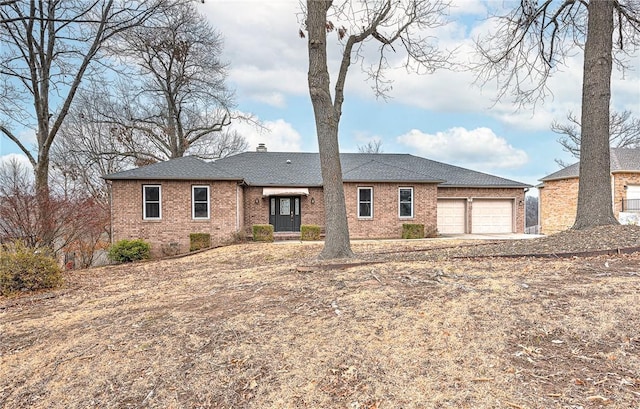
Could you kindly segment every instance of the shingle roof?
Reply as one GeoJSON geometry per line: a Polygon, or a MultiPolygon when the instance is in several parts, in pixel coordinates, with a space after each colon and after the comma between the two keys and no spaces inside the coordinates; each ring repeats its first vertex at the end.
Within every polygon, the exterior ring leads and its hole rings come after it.
{"type": "MultiPolygon", "coordinates": [[[[315,153],[285,152],[245,152],[208,163],[194,157],[179,158],[105,176],[106,180],[132,180],[137,179],[154,180],[242,180],[249,185],[257,186],[318,187],[322,186],[322,181],[319,154],[315,153]]],[[[445,187],[498,187],[527,188],[531,185],[407,154],[386,154],[342,153],[341,160],[344,182],[355,182],[437,183],[445,187]]]]}
{"type": "Polygon", "coordinates": [[[613,148],[612,150],[611,159],[612,171],[622,172],[623,171],[640,171],[640,148],[636,148],[632,149],[628,148],[613,148]]]}
{"type": "MultiPolygon", "coordinates": [[[[395,182],[438,183],[442,186],[461,187],[508,187],[525,188],[531,186],[519,182],[407,154],[382,154],[344,153],[340,155],[343,174],[343,180],[349,182],[395,182]]],[[[215,161],[231,173],[242,175],[247,184],[258,186],[321,186],[322,182],[319,157],[318,153],[256,152],[247,152],[215,161]]]]}
{"type": "MultiPolygon", "coordinates": [[[[611,148],[610,153],[610,167],[611,173],[616,173],[628,171],[635,172],[640,172],[640,148],[611,148]]],[[[541,182],[547,181],[579,177],[579,162],[577,162],[556,172],[555,172],[540,179],[541,182]]]]}
{"type": "Polygon", "coordinates": [[[214,163],[206,162],[193,156],[186,156],[133,169],[104,176],[103,178],[107,180],[151,180],[153,179],[164,180],[242,180],[243,178],[232,173],[214,163]]]}

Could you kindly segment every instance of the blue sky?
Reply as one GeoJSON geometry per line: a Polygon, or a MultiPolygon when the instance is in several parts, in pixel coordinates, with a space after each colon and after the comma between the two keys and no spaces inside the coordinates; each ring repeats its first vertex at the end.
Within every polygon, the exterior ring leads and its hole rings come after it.
{"type": "MultiPolygon", "coordinates": [[[[471,72],[440,71],[430,75],[409,74],[398,61],[386,75],[394,81],[389,101],[377,100],[359,65],[352,65],[348,74],[343,113],[340,125],[340,147],[343,152],[357,152],[357,147],[373,139],[381,139],[384,153],[409,153],[501,176],[534,185],[542,177],[557,170],[556,158],[572,162],[571,158],[556,141],[558,136],[549,130],[552,120],[563,120],[569,110],[579,114],[582,76],[582,55],[577,51],[569,60],[569,65],[551,79],[550,85],[554,95],[534,109],[515,111],[512,101],[505,100],[494,104],[495,88],[474,86],[475,74],[471,72]]],[[[207,0],[200,8],[224,38],[223,58],[229,65],[228,85],[235,90],[238,111],[252,115],[262,122],[267,132],[244,123],[235,126],[247,138],[251,149],[263,141],[270,151],[317,151],[314,120],[307,87],[307,57],[306,40],[298,37],[299,2],[295,0],[207,0]]],[[[472,39],[491,28],[491,23],[486,20],[487,8],[499,3],[476,0],[455,0],[451,16],[452,23],[434,32],[442,48],[457,49],[456,58],[463,62],[472,59],[472,39]]],[[[629,61],[634,70],[624,72],[614,71],[612,82],[612,109],[630,111],[640,117],[640,54],[629,61]]],[[[340,56],[339,42],[335,36],[329,36],[330,73],[334,79],[340,56]]],[[[17,148],[3,138],[0,142],[0,156],[17,152],[17,148]]]]}

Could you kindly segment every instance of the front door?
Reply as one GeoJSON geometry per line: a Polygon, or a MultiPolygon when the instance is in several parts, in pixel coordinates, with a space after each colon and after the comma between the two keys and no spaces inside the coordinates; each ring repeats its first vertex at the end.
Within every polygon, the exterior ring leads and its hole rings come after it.
{"type": "Polygon", "coordinates": [[[300,197],[272,197],[270,199],[270,222],[274,227],[274,231],[279,232],[295,232],[300,231],[300,223],[301,219],[300,212],[300,197]]]}

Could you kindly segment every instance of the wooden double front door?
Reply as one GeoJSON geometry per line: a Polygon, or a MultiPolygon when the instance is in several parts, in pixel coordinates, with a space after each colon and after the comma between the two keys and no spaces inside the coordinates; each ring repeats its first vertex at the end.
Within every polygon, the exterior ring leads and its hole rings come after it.
{"type": "Polygon", "coordinates": [[[277,196],[270,196],[270,214],[269,223],[273,225],[276,232],[300,232],[301,214],[300,197],[298,196],[285,197],[277,196]]]}

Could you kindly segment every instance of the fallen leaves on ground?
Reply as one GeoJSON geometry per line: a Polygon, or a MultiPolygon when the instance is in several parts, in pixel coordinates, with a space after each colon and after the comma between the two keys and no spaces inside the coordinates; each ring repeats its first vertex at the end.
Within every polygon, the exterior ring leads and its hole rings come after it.
{"type": "Polygon", "coordinates": [[[627,408],[640,406],[640,302],[640,254],[557,259],[484,257],[454,260],[454,255],[495,247],[516,248],[515,244],[437,240],[355,243],[356,260],[318,262],[315,258],[322,248],[319,244],[243,244],[216,249],[183,258],[68,272],[65,287],[55,291],[0,299],[0,408],[141,408],[427,408],[627,408]]]}

